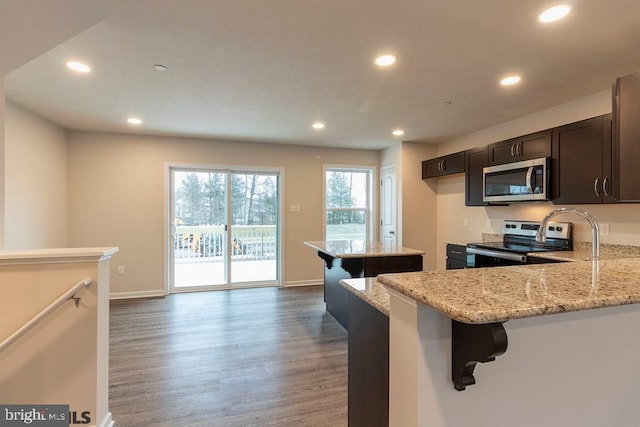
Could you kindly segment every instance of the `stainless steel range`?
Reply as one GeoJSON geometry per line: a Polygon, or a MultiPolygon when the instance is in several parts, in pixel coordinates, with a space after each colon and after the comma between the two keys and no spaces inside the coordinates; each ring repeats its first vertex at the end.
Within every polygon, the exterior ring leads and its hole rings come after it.
{"type": "Polygon", "coordinates": [[[540,226],[541,222],[533,222],[505,220],[502,228],[503,238],[502,242],[467,243],[467,267],[470,268],[551,262],[540,258],[527,256],[528,253],[550,251],[572,250],[572,223],[549,223],[547,227],[547,241],[543,243],[535,240],[536,233],[540,226]]]}

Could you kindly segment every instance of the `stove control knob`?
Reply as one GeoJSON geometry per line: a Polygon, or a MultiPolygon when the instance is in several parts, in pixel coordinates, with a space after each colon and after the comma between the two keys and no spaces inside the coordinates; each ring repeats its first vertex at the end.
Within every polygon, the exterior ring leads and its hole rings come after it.
{"type": "Polygon", "coordinates": [[[549,226],[548,229],[550,231],[555,231],[556,229],[555,227],[551,226],[549,226]]]}
{"type": "Polygon", "coordinates": [[[563,231],[562,227],[556,227],[556,229],[558,232],[562,232],[563,231]]]}

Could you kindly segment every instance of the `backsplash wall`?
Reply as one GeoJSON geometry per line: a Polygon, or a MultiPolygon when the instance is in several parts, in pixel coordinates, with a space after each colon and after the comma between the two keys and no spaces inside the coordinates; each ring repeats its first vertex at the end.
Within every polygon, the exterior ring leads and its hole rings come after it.
{"type": "MultiPolygon", "coordinates": [[[[483,233],[501,233],[503,220],[522,220],[541,221],[547,213],[565,205],[555,205],[550,202],[527,202],[498,207],[464,207],[464,175],[450,178],[441,178],[438,182],[437,210],[438,230],[438,270],[445,268],[445,244],[450,241],[462,243],[480,241],[483,233]]],[[[640,204],[575,205],[570,206],[590,212],[600,224],[609,224],[609,235],[601,235],[601,243],[607,243],[640,246],[640,204]]],[[[591,241],[591,228],[582,217],[570,214],[564,214],[553,219],[559,222],[572,222],[574,226],[573,238],[577,241],[591,241]]]]}

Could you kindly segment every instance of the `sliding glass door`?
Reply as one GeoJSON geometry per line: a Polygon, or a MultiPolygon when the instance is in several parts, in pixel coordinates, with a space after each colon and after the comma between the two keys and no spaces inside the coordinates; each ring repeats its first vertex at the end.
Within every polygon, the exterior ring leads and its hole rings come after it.
{"type": "Polygon", "coordinates": [[[230,171],[210,169],[171,168],[170,213],[172,223],[169,246],[170,250],[170,292],[176,292],[254,286],[273,286],[279,283],[279,252],[280,244],[279,173],[260,171],[230,171]]]}
{"type": "Polygon", "coordinates": [[[278,227],[279,220],[278,205],[278,176],[274,174],[232,173],[231,178],[232,201],[231,242],[231,276],[233,282],[277,281],[278,227]]]}

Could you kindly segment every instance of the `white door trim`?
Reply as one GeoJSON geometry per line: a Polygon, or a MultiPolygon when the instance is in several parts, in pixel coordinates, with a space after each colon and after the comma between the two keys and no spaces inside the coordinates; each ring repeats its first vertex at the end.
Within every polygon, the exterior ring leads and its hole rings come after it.
{"type": "Polygon", "coordinates": [[[401,244],[398,223],[398,195],[397,173],[396,164],[383,166],[380,173],[380,226],[379,231],[380,241],[383,242],[387,241],[387,233],[393,233],[393,244],[397,245],[401,244]],[[387,200],[386,192],[390,189],[384,186],[385,180],[388,176],[392,176],[391,200],[387,200]],[[387,217],[386,212],[388,202],[391,202],[391,220],[392,224],[386,224],[384,223],[387,217]]]}

